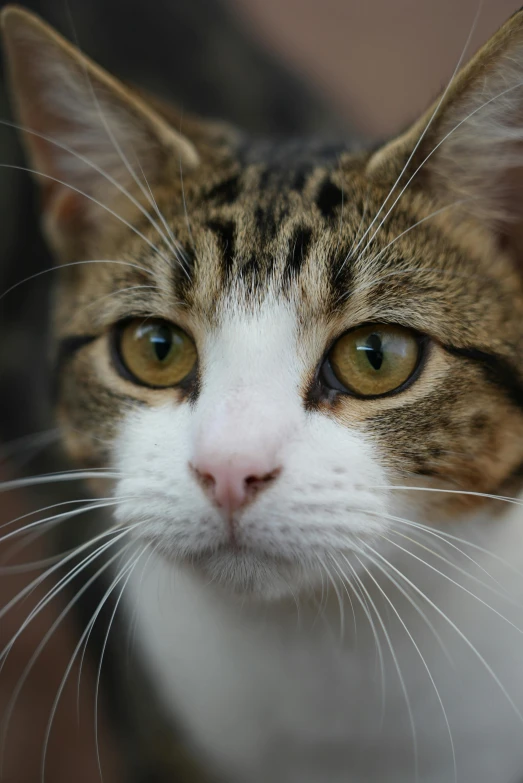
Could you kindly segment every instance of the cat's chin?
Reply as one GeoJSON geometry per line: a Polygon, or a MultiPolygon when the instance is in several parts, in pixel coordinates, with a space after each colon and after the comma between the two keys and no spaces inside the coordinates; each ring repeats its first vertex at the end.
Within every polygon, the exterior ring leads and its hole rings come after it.
{"type": "Polygon", "coordinates": [[[182,561],[183,565],[189,566],[195,575],[199,574],[204,582],[234,595],[255,600],[274,601],[290,598],[294,600],[298,594],[313,593],[322,586],[321,575],[317,567],[311,565],[309,569],[299,562],[275,557],[246,548],[222,547],[182,561]]]}

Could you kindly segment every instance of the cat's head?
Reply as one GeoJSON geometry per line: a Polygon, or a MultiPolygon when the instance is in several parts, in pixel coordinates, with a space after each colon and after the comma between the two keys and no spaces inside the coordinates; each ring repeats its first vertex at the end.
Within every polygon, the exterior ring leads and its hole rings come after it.
{"type": "Polygon", "coordinates": [[[266,142],[250,139],[226,126],[180,116],[118,83],[32,15],[12,7],[3,14],[4,37],[15,99],[31,164],[42,187],[44,226],[58,263],[55,304],[56,407],[66,447],[79,465],[112,467],[119,474],[114,491],[122,498],[115,516],[173,560],[188,562],[231,589],[270,596],[321,584],[325,575],[375,561],[384,547],[405,547],[415,523],[447,525],[489,507],[494,501],[473,493],[507,494],[520,485],[523,450],[523,13],[516,14],[450,85],[439,100],[413,128],[378,151],[352,154],[347,146],[300,140],[266,142]]]}

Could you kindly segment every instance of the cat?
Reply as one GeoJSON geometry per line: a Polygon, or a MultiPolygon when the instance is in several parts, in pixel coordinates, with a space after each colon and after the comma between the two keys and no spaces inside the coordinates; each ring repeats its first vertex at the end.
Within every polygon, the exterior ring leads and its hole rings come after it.
{"type": "Polygon", "coordinates": [[[523,457],[523,296],[520,187],[523,105],[523,11],[516,13],[453,79],[430,110],[400,137],[367,152],[321,139],[262,139],[222,123],[185,115],[120,83],[33,15],[12,6],[1,17],[13,95],[30,164],[41,187],[43,225],[58,266],[53,308],[56,414],[65,450],[105,497],[113,493],[114,514],[106,541],[127,554],[115,578],[126,586],[121,610],[137,618],[136,640],[165,708],[181,718],[207,768],[231,783],[415,783],[513,783],[523,777],[523,516],[520,497],[523,457]]]}

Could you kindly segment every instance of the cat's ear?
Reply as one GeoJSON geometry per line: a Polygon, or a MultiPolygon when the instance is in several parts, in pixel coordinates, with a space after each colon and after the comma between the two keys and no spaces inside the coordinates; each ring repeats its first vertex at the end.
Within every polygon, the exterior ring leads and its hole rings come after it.
{"type": "Polygon", "coordinates": [[[514,253],[523,266],[523,9],[504,25],[461,71],[433,107],[408,131],[373,155],[368,166],[368,175],[389,185],[400,179],[395,196],[411,177],[410,188],[421,188],[447,206],[449,218],[470,219],[487,227],[506,249],[514,253]]]}
{"type": "Polygon", "coordinates": [[[198,164],[198,154],[192,143],[174,129],[143,100],[91,61],[39,18],[17,6],[8,6],[1,14],[4,46],[13,97],[32,168],[37,175],[43,194],[44,227],[51,243],[59,254],[85,232],[107,225],[111,210],[121,214],[132,208],[132,199],[142,202],[149,187],[153,188],[171,175],[175,182],[180,178],[180,165],[186,170],[198,164]],[[122,196],[125,189],[133,199],[122,196]],[[104,203],[106,210],[95,202],[104,203]]]}

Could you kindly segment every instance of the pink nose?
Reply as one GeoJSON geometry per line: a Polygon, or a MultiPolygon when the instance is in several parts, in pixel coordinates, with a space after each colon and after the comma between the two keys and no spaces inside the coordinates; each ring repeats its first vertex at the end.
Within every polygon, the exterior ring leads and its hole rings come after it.
{"type": "Polygon", "coordinates": [[[202,456],[193,462],[192,467],[203,489],[213,502],[229,516],[239,510],[249,502],[262,490],[270,485],[278,476],[281,469],[270,462],[254,456],[239,455],[231,456],[222,454],[211,456],[202,456]]]}

